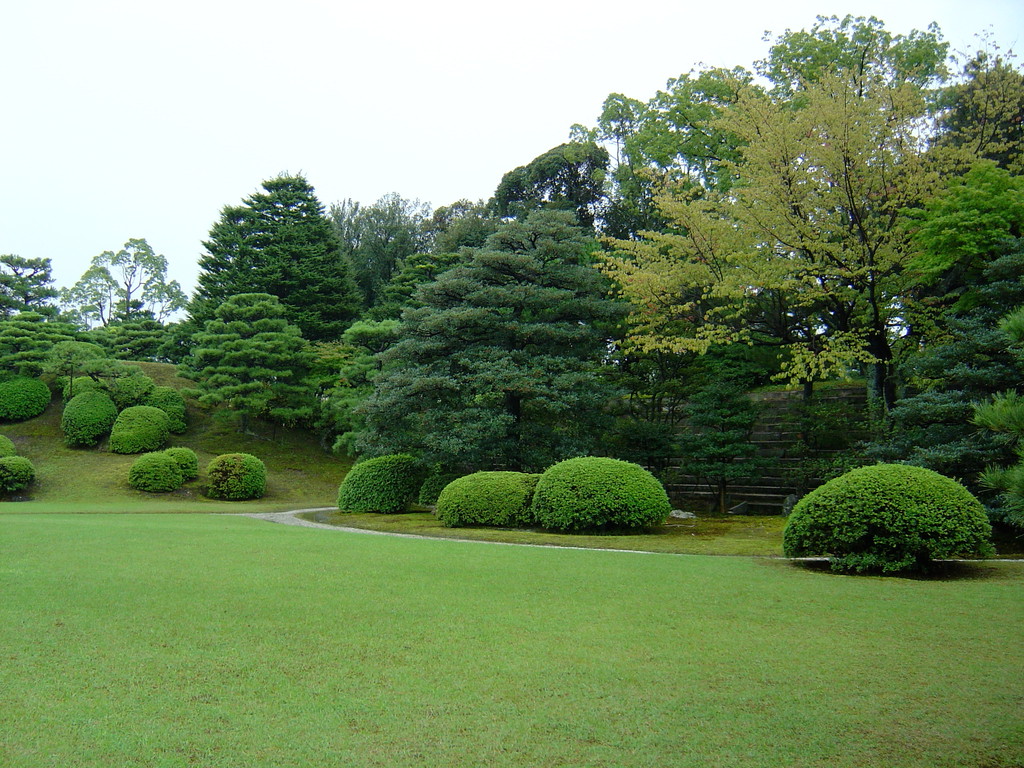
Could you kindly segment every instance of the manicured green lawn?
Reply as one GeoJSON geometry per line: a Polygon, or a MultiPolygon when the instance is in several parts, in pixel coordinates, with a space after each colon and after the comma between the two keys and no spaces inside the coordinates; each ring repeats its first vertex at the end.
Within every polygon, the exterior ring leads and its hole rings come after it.
{"type": "Polygon", "coordinates": [[[0,515],[0,764],[8,768],[47,766],[649,766],[1006,767],[1024,764],[1024,564],[996,563],[966,566],[953,579],[929,580],[832,576],[781,561],[513,547],[387,537],[288,527],[239,517],[195,515],[18,515],[0,515]]]}

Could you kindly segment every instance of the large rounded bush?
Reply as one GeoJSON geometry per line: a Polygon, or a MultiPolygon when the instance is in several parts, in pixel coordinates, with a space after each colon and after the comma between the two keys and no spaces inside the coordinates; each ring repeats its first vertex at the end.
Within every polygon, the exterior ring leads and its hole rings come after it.
{"type": "Polygon", "coordinates": [[[172,387],[164,386],[157,386],[147,395],[143,404],[159,408],[169,416],[169,431],[174,434],[180,434],[186,431],[186,404],[180,392],[172,387]]]}
{"type": "Polygon", "coordinates": [[[581,457],[560,462],[543,473],[535,490],[531,512],[540,525],[555,530],[571,532],[607,528],[635,529],[660,524],[672,510],[665,488],[651,473],[637,464],[604,457],[581,457]]]}
{"type": "Polygon", "coordinates": [[[990,525],[982,504],[960,484],[931,470],[913,466],[884,464],[858,468],[828,482],[803,497],[792,510],[784,532],[784,551],[787,556],[829,556],[834,570],[894,572],[924,570],[933,559],[984,556],[992,553],[990,525]]]}
{"type": "Polygon", "coordinates": [[[415,497],[424,477],[415,458],[404,454],[393,454],[365,460],[353,466],[344,479],[339,489],[338,506],[342,512],[359,513],[367,512],[394,513],[405,511],[415,497]]]}
{"type": "Polygon", "coordinates": [[[17,456],[0,457],[0,493],[10,493],[22,490],[32,483],[35,477],[34,467],[28,458],[17,456]]]}
{"type": "Polygon", "coordinates": [[[217,455],[208,465],[206,470],[208,480],[207,495],[212,498],[227,500],[245,500],[261,498],[265,494],[267,477],[266,467],[260,459],[252,455],[243,453],[217,455]]]}
{"type": "Polygon", "coordinates": [[[162,448],[169,437],[168,420],[167,414],[158,408],[150,406],[133,406],[123,410],[116,418],[110,436],[109,446],[112,452],[123,454],[132,454],[156,451],[162,448]]]}
{"type": "Polygon", "coordinates": [[[36,417],[43,413],[50,401],[51,395],[50,391],[45,383],[38,379],[23,377],[17,377],[0,382],[0,421],[22,421],[36,417]]]}
{"type": "Polygon", "coordinates": [[[185,447],[172,447],[165,450],[164,453],[174,460],[178,465],[182,473],[183,481],[187,481],[192,480],[198,477],[198,458],[196,454],[192,449],[185,447]]]}
{"type": "Polygon", "coordinates": [[[17,455],[17,450],[12,440],[4,435],[0,435],[0,458],[17,455]]]}
{"type": "Polygon", "coordinates": [[[117,417],[117,409],[112,399],[105,393],[99,390],[89,389],[73,396],[64,409],[61,422],[61,427],[66,444],[72,447],[86,447],[95,446],[110,433],[117,417]]]}
{"type": "Polygon", "coordinates": [[[533,492],[541,475],[505,471],[476,472],[456,479],[444,488],[437,499],[436,516],[448,527],[479,525],[507,527],[523,527],[532,524],[533,520],[530,510],[533,492]]]}
{"type": "Polygon", "coordinates": [[[142,454],[135,460],[130,467],[128,475],[128,482],[131,487],[137,490],[156,493],[174,491],[182,485],[183,477],[180,467],[173,457],[164,452],[142,454]]]}

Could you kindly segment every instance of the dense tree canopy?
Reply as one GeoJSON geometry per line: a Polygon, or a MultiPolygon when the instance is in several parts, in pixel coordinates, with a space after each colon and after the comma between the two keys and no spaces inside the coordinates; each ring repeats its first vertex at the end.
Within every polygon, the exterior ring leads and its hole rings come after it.
{"type": "Polygon", "coordinates": [[[11,254],[0,255],[0,317],[7,317],[25,311],[32,311],[46,315],[56,314],[56,309],[51,303],[57,298],[58,292],[53,286],[52,269],[51,260],[42,258],[30,259],[11,254]]]}

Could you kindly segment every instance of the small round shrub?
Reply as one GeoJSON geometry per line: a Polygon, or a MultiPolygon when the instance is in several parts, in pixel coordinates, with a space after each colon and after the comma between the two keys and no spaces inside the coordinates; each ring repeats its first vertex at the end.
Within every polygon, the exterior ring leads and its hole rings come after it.
{"type": "Polygon", "coordinates": [[[17,455],[17,450],[12,440],[4,435],[0,435],[0,458],[17,455]]]}
{"type": "Polygon", "coordinates": [[[533,518],[530,509],[531,500],[540,475],[508,471],[488,471],[475,473],[455,479],[444,488],[437,501],[436,514],[445,526],[452,527],[479,525],[506,527],[524,527],[532,524],[533,518]]]}
{"type": "Polygon", "coordinates": [[[45,383],[38,379],[23,377],[16,377],[0,383],[0,421],[18,422],[33,418],[43,413],[50,401],[51,395],[50,391],[45,383]]]}
{"type": "Polygon", "coordinates": [[[265,493],[267,477],[266,467],[260,459],[252,455],[243,453],[233,453],[216,456],[207,466],[208,487],[206,493],[211,498],[227,500],[245,500],[261,498],[265,493]]]}
{"type": "Polygon", "coordinates": [[[447,473],[431,472],[424,480],[420,488],[417,499],[417,503],[424,506],[431,506],[436,504],[440,494],[448,484],[459,477],[460,475],[453,473],[447,473]]]}
{"type": "Polygon", "coordinates": [[[403,454],[393,454],[365,460],[354,465],[345,477],[339,489],[338,505],[341,512],[361,513],[365,512],[394,513],[405,511],[415,497],[423,479],[417,460],[411,456],[403,454]]]}
{"type": "Polygon", "coordinates": [[[184,399],[180,392],[172,387],[164,386],[156,386],[146,397],[143,404],[159,408],[169,416],[169,431],[174,434],[180,434],[186,431],[186,407],[184,399]]]}
{"type": "Polygon", "coordinates": [[[88,391],[99,391],[103,392],[109,396],[109,391],[99,382],[87,376],[73,377],[62,377],[62,381],[61,392],[63,400],[67,402],[74,397],[88,391]]]}
{"type": "Polygon", "coordinates": [[[661,483],[643,467],[629,462],[604,457],[581,457],[560,462],[543,472],[535,490],[532,506],[532,513],[537,522],[545,528],[568,532],[609,528],[637,529],[662,523],[671,510],[667,494],[661,483]]]}
{"type": "Polygon", "coordinates": [[[112,399],[102,391],[94,389],[88,389],[73,396],[65,406],[61,421],[61,428],[67,445],[73,447],[88,447],[95,446],[110,433],[117,417],[117,409],[112,399]]]}
{"type": "Polygon", "coordinates": [[[0,457],[0,493],[10,493],[22,490],[32,483],[35,477],[34,467],[28,458],[17,456],[0,457]]]}
{"type": "Polygon", "coordinates": [[[125,409],[117,416],[110,434],[109,446],[112,452],[123,454],[135,454],[160,450],[169,438],[168,419],[167,414],[160,409],[150,406],[133,406],[125,409]]]}
{"type": "Polygon", "coordinates": [[[165,450],[164,453],[173,459],[178,465],[182,473],[183,481],[188,481],[198,478],[198,459],[196,453],[192,449],[185,447],[172,447],[165,450]]]}
{"type": "Polygon", "coordinates": [[[128,475],[128,482],[131,487],[137,490],[154,493],[174,491],[182,485],[183,479],[182,471],[175,459],[163,452],[141,454],[131,465],[128,475]]]}
{"type": "Polygon", "coordinates": [[[991,555],[991,527],[982,504],[962,485],[931,470],[907,465],[884,464],[858,468],[828,482],[803,497],[793,508],[782,537],[786,556],[829,556],[833,570],[845,572],[879,571],[885,573],[926,570],[929,563],[936,559],[991,555]]]}
{"type": "Polygon", "coordinates": [[[129,366],[129,375],[119,376],[111,380],[111,396],[120,411],[130,407],[144,405],[147,398],[155,388],[155,382],[143,373],[141,369],[136,366],[129,366]]]}

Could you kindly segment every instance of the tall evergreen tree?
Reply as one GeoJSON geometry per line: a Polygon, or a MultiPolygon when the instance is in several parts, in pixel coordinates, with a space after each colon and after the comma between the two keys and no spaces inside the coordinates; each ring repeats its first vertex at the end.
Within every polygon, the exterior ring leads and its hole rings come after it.
{"type": "Polygon", "coordinates": [[[207,253],[201,257],[196,291],[189,305],[190,318],[200,324],[215,317],[217,308],[232,295],[253,292],[267,293],[278,298],[285,310],[288,321],[298,326],[305,338],[312,341],[337,339],[359,311],[360,297],[353,280],[351,265],[342,253],[341,244],[311,186],[303,176],[283,175],[262,183],[263,190],[244,199],[241,205],[225,207],[218,222],[211,227],[209,239],[203,243],[207,253]]]}
{"type": "Polygon", "coordinates": [[[33,311],[50,317],[58,313],[52,302],[59,294],[53,286],[51,259],[39,258],[30,259],[11,254],[0,255],[0,317],[7,317],[25,311],[33,311]]]}
{"type": "Polygon", "coordinates": [[[435,282],[424,285],[414,297],[421,306],[405,311],[399,342],[382,354],[383,370],[375,379],[375,392],[364,406],[368,423],[358,447],[372,455],[408,450],[428,461],[470,469],[499,468],[540,470],[559,459],[596,450],[611,389],[599,369],[608,342],[599,327],[621,316],[619,305],[607,297],[607,284],[590,264],[589,245],[570,212],[538,211],[522,222],[505,223],[467,262],[442,273],[435,282]]]}

